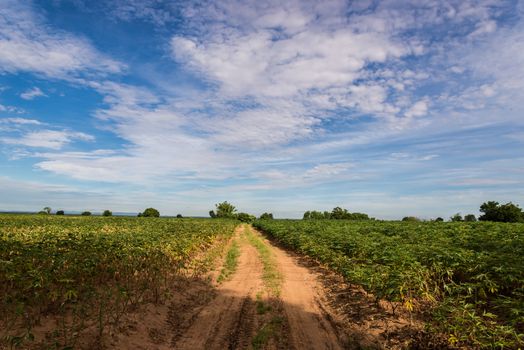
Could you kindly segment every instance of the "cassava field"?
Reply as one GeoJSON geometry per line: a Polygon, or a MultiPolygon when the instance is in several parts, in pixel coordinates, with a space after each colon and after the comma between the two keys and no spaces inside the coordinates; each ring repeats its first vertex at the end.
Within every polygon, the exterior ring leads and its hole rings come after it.
{"type": "Polygon", "coordinates": [[[524,224],[481,223],[427,223],[327,220],[257,220],[252,226],[235,220],[14,215],[0,215],[0,349],[395,349],[517,349],[524,346],[524,224]]]}
{"type": "Polygon", "coordinates": [[[524,224],[492,223],[442,223],[376,222],[372,221],[358,222],[326,220],[315,221],[293,220],[258,221],[255,226],[291,249],[311,257],[343,276],[348,283],[360,286],[379,301],[388,302],[393,313],[398,309],[414,314],[426,321],[425,328],[430,333],[442,333],[449,345],[494,348],[521,348],[524,344],[524,224]]]}

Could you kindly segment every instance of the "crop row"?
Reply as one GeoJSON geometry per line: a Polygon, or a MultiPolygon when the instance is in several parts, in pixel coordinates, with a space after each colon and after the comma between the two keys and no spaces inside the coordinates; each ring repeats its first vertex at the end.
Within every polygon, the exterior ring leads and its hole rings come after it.
{"type": "Polygon", "coordinates": [[[161,301],[166,295],[172,282],[184,274],[188,264],[217,241],[231,236],[237,222],[225,220],[77,217],[24,216],[1,215],[0,223],[0,335],[4,344],[15,347],[33,338],[33,329],[45,317],[61,318],[60,327],[55,328],[54,337],[61,347],[74,345],[78,334],[87,327],[97,327],[99,340],[109,325],[117,325],[122,315],[140,303],[161,301]]]}
{"type": "Polygon", "coordinates": [[[329,221],[260,220],[253,224],[284,244],[325,264],[341,274],[351,283],[360,285],[379,299],[401,304],[410,312],[422,307],[431,309],[432,321],[429,326],[448,335],[449,342],[458,346],[465,345],[493,348],[516,348],[524,346],[524,224],[486,223],[428,223],[329,221]]]}

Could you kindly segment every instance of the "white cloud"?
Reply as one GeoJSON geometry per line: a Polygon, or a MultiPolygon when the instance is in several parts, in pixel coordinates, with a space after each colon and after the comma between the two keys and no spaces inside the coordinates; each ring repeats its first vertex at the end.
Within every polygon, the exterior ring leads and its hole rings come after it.
{"type": "Polygon", "coordinates": [[[439,157],[440,156],[436,154],[418,155],[414,155],[409,153],[403,152],[393,152],[395,153],[391,153],[389,159],[390,159],[396,162],[403,161],[411,162],[416,161],[416,162],[421,161],[428,161],[439,157]]]}
{"type": "MultiPolygon", "coordinates": [[[[438,33],[458,23],[477,23],[490,20],[490,13],[483,1],[479,9],[456,2],[410,2],[384,1],[372,7],[355,9],[357,2],[349,5],[356,12],[346,19],[347,3],[342,1],[318,2],[308,1],[258,2],[220,1],[203,7],[182,9],[186,16],[182,30],[170,38],[170,54],[212,88],[181,101],[180,96],[169,95],[170,89],[156,90],[108,81],[89,81],[84,83],[103,95],[105,106],[94,113],[98,127],[113,132],[123,144],[114,150],[100,150],[93,152],[41,152],[36,168],[80,180],[138,184],[144,186],[191,184],[186,196],[201,196],[207,200],[226,193],[232,196],[297,188],[308,189],[338,181],[351,184],[388,175],[394,166],[420,168],[420,162],[439,161],[438,151],[433,149],[416,154],[397,152],[395,162],[385,156],[388,168],[374,170],[373,164],[354,164],[351,159],[364,149],[383,146],[392,140],[411,140],[439,132],[457,114],[434,113],[443,101],[424,96],[443,85],[449,102],[454,94],[478,100],[499,96],[500,85],[484,79],[493,72],[488,67],[483,72],[478,66],[483,62],[473,56],[463,60],[453,60],[454,54],[463,58],[464,50],[456,43],[467,42],[468,51],[498,35],[500,27],[477,37],[452,39],[432,44],[421,34],[426,27],[438,33]],[[462,75],[477,73],[470,84],[461,85],[462,75]],[[358,117],[367,121],[360,125],[358,117]]],[[[121,18],[128,20],[152,15],[146,7],[133,2],[121,18]]],[[[47,147],[58,149],[80,137],[55,135],[47,138],[47,147]]],[[[26,145],[36,143],[35,135],[25,139],[26,145]]],[[[396,205],[393,196],[386,196],[388,205],[396,205]]],[[[162,77],[162,84],[177,85],[162,77]]],[[[406,198],[404,204],[411,208],[416,207],[406,198]]],[[[165,18],[150,19],[162,25],[165,18]]],[[[455,130],[465,125],[457,122],[455,130]]],[[[453,109],[461,105],[457,99],[453,109]]]]}
{"type": "Polygon", "coordinates": [[[157,25],[162,26],[176,19],[174,15],[177,7],[175,3],[168,2],[166,3],[156,0],[117,0],[109,2],[108,7],[109,13],[122,20],[126,21],[130,21],[134,19],[140,19],[149,21],[157,25]]]}
{"type": "Polygon", "coordinates": [[[47,148],[57,150],[70,143],[77,140],[82,141],[93,141],[94,137],[85,133],[53,130],[40,130],[38,131],[31,131],[17,137],[4,137],[0,138],[0,142],[5,144],[41,148],[47,148]]]}
{"type": "Polygon", "coordinates": [[[265,147],[273,148],[289,142],[291,140],[305,138],[313,133],[313,128],[318,122],[318,120],[307,115],[301,115],[295,110],[289,110],[282,108],[262,108],[247,110],[216,118],[200,120],[198,123],[201,129],[207,131],[211,131],[210,139],[218,144],[237,148],[239,144],[246,148],[254,148],[259,149],[265,147]]]}
{"type": "Polygon", "coordinates": [[[398,115],[403,108],[390,99],[391,90],[402,91],[416,79],[422,78],[413,74],[397,78],[395,71],[384,80],[380,72],[373,73],[367,67],[372,64],[380,65],[395,61],[415,52],[413,45],[397,38],[386,31],[356,29],[348,23],[345,14],[347,4],[341,1],[319,2],[311,1],[267,2],[263,4],[256,2],[223,1],[204,8],[188,8],[185,12],[197,33],[194,37],[175,35],[171,41],[173,58],[216,86],[215,101],[226,106],[229,101],[248,99],[253,101],[254,107],[234,110],[214,105],[220,115],[216,118],[203,118],[203,130],[213,132],[209,137],[220,144],[241,143],[247,147],[276,147],[320,135],[324,132],[321,125],[327,110],[351,109],[352,113],[345,113],[339,117],[355,118],[361,115],[390,118],[398,115]]]}
{"type": "Polygon", "coordinates": [[[334,176],[338,175],[346,171],[352,167],[352,164],[345,163],[337,163],[333,164],[320,164],[306,171],[304,175],[307,178],[330,178],[334,176]]]}
{"type": "Polygon", "coordinates": [[[82,74],[104,74],[119,73],[125,68],[123,64],[109,58],[97,51],[88,40],[81,38],[60,30],[54,29],[46,24],[42,16],[35,11],[28,2],[22,2],[14,0],[3,0],[0,9],[0,72],[6,72],[13,73],[19,71],[32,72],[53,78],[69,78],[82,74]]]}
{"type": "MultiPolygon", "coordinates": [[[[460,42],[478,46],[477,37],[494,36],[498,29],[494,19],[493,0],[482,0],[477,2],[449,1],[444,2],[384,1],[366,5],[362,3],[355,5],[341,1],[319,2],[314,1],[262,2],[244,2],[229,0],[203,7],[191,7],[185,9],[192,36],[182,33],[172,37],[171,46],[173,58],[216,87],[216,100],[226,103],[240,99],[252,99],[255,106],[247,110],[235,111],[225,110],[214,128],[205,128],[219,134],[216,138],[219,142],[240,141],[247,146],[283,145],[321,135],[327,131],[322,128],[323,119],[336,113],[338,119],[344,118],[353,119],[365,116],[382,119],[375,124],[386,123],[391,131],[412,129],[433,122],[427,118],[419,118],[430,114],[430,109],[439,107],[417,91],[425,81],[446,81],[450,74],[462,74],[467,69],[447,59],[446,54],[450,52],[460,52],[460,42]],[[427,66],[415,67],[404,58],[432,54],[443,59],[438,62],[429,61],[427,66]],[[484,35],[456,37],[440,29],[449,27],[482,31],[484,35]],[[425,30],[435,31],[443,37],[440,42],[432,43],[424,35],[425,30]],[[230,126],[242,128],[242,133],[233,132],[230,126]],[[346,17],[347,11],[354,11],[350,17],[346,17]],[[479,23],[475,29],[472,23],[479,23]]],[[[497,86],[483,85],[480,92],[486,98],[494,97],[497,86]]],[[[455,98],[455,107],[463,108],[457,98],[447,96],[449,103],[455,98]]],[[[444,89],[455,88],[451,79],[444,89]]],[[[463,98],[469,87],[463,87],[463,98]]]]}
{"type": "Polygon", "coordinates": [[[34,119],[20,118],[4,118],[0,119],[0,124],[10,124],[29,125],[39,125],[43,124],[39,121],[34,119]]]}
{"type": "MultiPolygon", "coordinates": [[[[223,174],[234,162],[235,156],[226,152],[215,151],[218,145],[204,135],[193,134],[187,131],[196,127],[195,121],[176,112],[175,108],[167,102],[160,99],[146,89],[115,83],[91,83],[90,85],[105,95],[104,101],[108,104],[108,108],[96,110],[95,115],[99,120],[110,125],[108,129],[126,142],[126,146],[116,152],[95,154],[91,153],[66,152],[41,154],[42,161],[36,164],[38,168],[78,179],[87,180],[98,179],[109,182],[154,183],[162,179],[167,182],[186,177],[203,178],[227,177],[223,174]]],[[[99,126],[104,129],[105,123],[99,126]]]]}
{"type": "Polygon", "coordinates": [[[473,71],[475,75],[491,81],[490,85],[483,85],[483,93],[488,93],[487,97],[491,97],[490,92],[500,91],[499,97],[503,103],[513,103],[520,104],[524,99],[524,22],[520,22],[516,27],[510,28],[502,28],[475,46],[465,48],[464,52],[458,52],[462,57],[453,58],[462,61],[473,71]]]}
{"type": "Polygon", "coordinates": [[[470,34],[470,37],[474,37],[479,36],[485,34],[493,33],[497,28],[497,23],[493,20],[488,20],[478,24],[476,29],[470,34]]]}
{"type": "Polygon", "coordinates": [[[32,89],[27,90],[20,95],[21,98],[27,100],[31,100],[37,97],[43,96],[47,96],[47,95],[43,93],[41,89],[37,87],[33,87],[32,89]]]}
{"type": "Polygon", "coordinates": [[[20,108],[13,106],[0,104],[0,112],[4,112],[21,114],[25,111],[24,110],[20,108]]]}
{"type": "Polygon", "coordinates": [[[420,100],[414,104],[406,111],[404,115],[408,118],[425,116],[427,114],[428,110],[428,102],[425,100],[420,100]]]}
{"type": "Polygon", "coordinates": [[[24,131],[24,129],[39,126],[43,124],[37,120],[24,118],[0,118],[0,133],[7,135],[7,133],[18,133],[24,131]]]}
{"type": "Polygon", "coordinates": [[[180,37],[174,37],[171,42],[175,58],[207,76],[220,84],[222,94],[229,96],[243,96],[248,95],[274,97],[284,97],[306,92],[312,89],[321,89],[331,87],[346,86],[361,76],[360,72],[368,62],[384,62],[390,58],[397,58],[411,51],[401,43],[393,41],[385,35],[373,33],[356,33],[346,28],[332,29],[311,25],[299,33],[281,38],[275,37],[275,33],[268,29],[258,28],[252,32],[235,31],[231,28],[222,28],[227,36],[211,35],[198,41],[180,37]]]}

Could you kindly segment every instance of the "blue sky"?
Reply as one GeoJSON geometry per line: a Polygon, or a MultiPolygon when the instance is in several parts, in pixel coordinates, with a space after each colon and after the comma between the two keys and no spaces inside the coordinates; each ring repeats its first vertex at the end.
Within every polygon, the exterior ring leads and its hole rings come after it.
{"type": "Polygon", "coordinates": [[[227,199],[241,210],[257,214],[270,210],[278,217],[300,217],[305,210],[327,210],[338,206],[388,219],[411,215],[423,217],[449,216],[457,212],[477,214],[479,205],[486,200],[524,204],[524,5],[516,1],[494,0],[278,1],[240,1],[80,0],[28,1],[0,0],[0,210],[38,210],[47,205],[55,209],[136,212],[153,205],[164,214],[205,215],[216,203],[227,199]]]}

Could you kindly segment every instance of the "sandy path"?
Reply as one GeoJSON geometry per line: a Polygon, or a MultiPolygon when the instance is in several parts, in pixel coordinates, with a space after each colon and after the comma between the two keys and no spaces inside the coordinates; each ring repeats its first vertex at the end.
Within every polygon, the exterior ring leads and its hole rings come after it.
{"type": "Polygon", "coordinates": [[[186,350],[203,349],[244,349],[249,347],[255,328],[255,312],[254,302],[257,292],[263,289],[261,276],[262,272],[262,266],[255,248],[243,242],[237,269],[230,280],[223,283],[217,288],[217,297],[201,310],[191,325],[174,345],[176,349],[186,350]]]}
{"type": "Polygon", "coordinates": [[[265,243],[270,246],[274,254],[283,278],[281,298],[285,315],[288,325],[288,336],[289,346],[296,349],[342,349],[335,330],[322,310],[321,303],[321,293],[322,289],[320,285],[317,281],[316,275],[306,268],[299,265],[295,259],[285,251],[265,240],[265,243]]]}
{"type": "Polygon", "coordinates": [[[115,349],[144,349],[159,350],[178,349],[182,350],[263,349],[277,350],[282,349],[342,349],[336,332],[325,313],[322,302],[322,289],[315,274],[307,268],[300,265],[296,259],[285,251],[273,245],[251,226],[247,228],[269,248],[273,268],[279,271],[280,294],[276,295],[274,290],[268,287],[263,277],[265,266],[257,250],[243,232],[243,226],[236,229],[235,240],[239,243],[240,253],[236,270],[229,279],[214,287],[202,280],[186,281],[177,288],[177,293],[169,305],[158,306],[136,315],[136,319],[127,333],[108,347],[115,349]],[[264,338],[264,331],[269,332],[264,338]],[[263,311],[259,310],[262,303],[263,311]]]}
{"type": "Polygon", "coordinates": [[[281,297],[289,326],[289,338],[292,345],[297,349],[343,349],[340,345],[335,331],[323,312],[320,306],[319,286],[314,275],[306,268],[297,265],[293,258],[279,248],[273,247],[283,275],[283,284],[281,297]]]}

